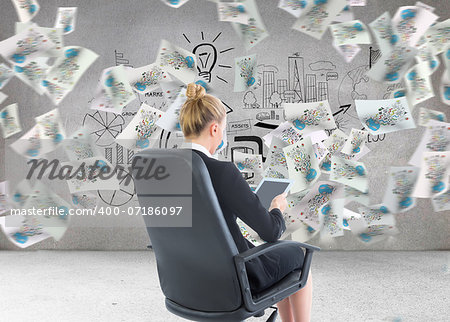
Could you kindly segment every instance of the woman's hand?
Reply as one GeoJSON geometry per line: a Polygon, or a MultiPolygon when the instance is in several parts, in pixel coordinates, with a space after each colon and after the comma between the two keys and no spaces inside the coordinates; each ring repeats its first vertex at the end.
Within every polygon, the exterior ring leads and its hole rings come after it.
{"type": "Polygon", "coordinates": [[[283,213],[287,206],[287,202],[286,199],[287,193],[283,193],[283,194],[278,195],[275,197],[273,199],[270,206],[269,211],[270,211],[275,208],[281,209],[279,210],[283,213]]]}

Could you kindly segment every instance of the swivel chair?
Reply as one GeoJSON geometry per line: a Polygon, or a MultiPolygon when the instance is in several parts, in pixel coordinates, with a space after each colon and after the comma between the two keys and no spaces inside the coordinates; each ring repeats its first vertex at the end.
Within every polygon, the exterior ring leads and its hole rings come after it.
{"type": "Polygon", "coordinates": [[[160,285],[165,298],[165,307],[172,313],[189,320],[198,321],[242,321],[252,316],[259,317],[264,315],[264,310],[270,307],[275,309],[268,321],[275,321],[278,309],[273,305],[304,287],[308,277],[313,251],[320,251],[318,247],[299,242],[279,240],[275,242],[265,243],[244,252],[239,253],[224,218],[206,166],[200,156],[189,149],[148,149],[137,153],[133,158],[132,173],[140,206],[152,210],[154,214],[147,213],[144,217],[148,234],[155,254],[160,285]],[[256,294],[252,294],[246,272],[245,262],[277,248],[285,247],[290,245],[296,245],[306,249],[302,269],[294,271],[272,286],[256,294]],[[181,213],[169,215],[170,207],[183,207],[181,213]],[[145,169],[158,175],[141,177],[145,169]],[[159,213],[154,211],[160,207],[159,213]],[[167,212],[164,216],[164,206],[167,212]]]}

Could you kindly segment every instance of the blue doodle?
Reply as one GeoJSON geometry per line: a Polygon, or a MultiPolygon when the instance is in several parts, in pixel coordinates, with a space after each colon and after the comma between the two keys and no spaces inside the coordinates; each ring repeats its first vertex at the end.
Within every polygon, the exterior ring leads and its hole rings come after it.
{"type": "Polygon", "coordinates": [[[304,129],[306,125],[305,124],[305,123],[297,119],[293,121],[293,124],[297,129],[302,130],[304,129]]]}
{"type": "Polygon", "coordinates": [[[239,170],[243,170],[245,168],[243,164],[240,162],[239,162],[235,165],[237,166],[239,170]]]}
{"type": "Polygon", "coordinates": [[[15,193],[13,197],[13,200],[16,202],[20,202],[22,199],[22,194],[18,193],[15,193]]]}
{"type": "Polygon", "coordinates": [[[409,79],[407,80],[413,81],[417,75],[418,74],[414,71],[413,71],[409,73],[407,77],[409,79]]]}
{"type": "Polygon", "coordinates": [[[316,230],[314,229],[310,226],[307,227],[308,232],[312,233],[313,232],[316,230]]]}
{"type": "Polygon", "coordinates": [[[21,234],[23,233],[18,232],[13,235],[13,236],[16,242],[23,244],[28,240],[28,236],[21,234]]]}
{"type": "Polygon", "coordinates": [[[194,83],[197,84],[201,86],[205,89],[206,92],[207,90],[207,86],[206,82],[202,80],[199,80],[194,83]]]}
{"type": "Polygon", "coordinates": [[[379,130],[380,126],[380,124],[378,122],[371,118],[369,118],[366,122],[366,124],[368,127],[370,129],[374,131],[375,131],[379,130]]]}
{"type": "Polygon", "coordinates": [[[239,12],[244,13],[245,11],[245,9],[243,5],[239,5],[235,7],[237,8],[239,12]]]}
{"type": "Polygon", "coordinates": [[[307,5],[307,1],[302,0],[301,2],[300,0],[300,6],[302,9],[306,7],[307,5]]]}
{"type": "Polygon", "coordinates": [[[408,19],[414,18],[416,15],[416,11],[412,9],[406,9],[401,12],[401,18],[405,20],[408,19]]]}
{"type": "Polygon", "coordinates": [[[136,89],[140,91],[144,91],[146,89],[146,85],[139,82],[136,82],[138,83],[134,83],[136,84],[134,85],[136,89]]]}
{"type": "Polygon", "coordinates": [[[194,60],[193,57],[189,56],[188,55],[185,59],[186,65],[187,63],[188,68],[193,68],[195,63],[194,64],[194,60]]]}
{"type": "Polygon", "coordinates": [[[69,49],[65,51],[65,56],[68,58],[72,58],[78,56],[79,52],[79,50],[74,48],[70,49],[69,49]]]}
{"type": "Polygon", "coordinates": [[[71,31],[72,30],[72,26],[70,25],[68,25],[64,27],[64,31],[67,32],[71,31]]]}
{"type": "Polygon", "coordinates": [[[353,26],[353,28],[357,30],[358,31],[363,31],[363,26],[359,23],[355,23],[353,26]]]}
{"type": "Polygon", "coordinates": [[[21,73],[25,70],[23,68],[19,66],[15,66],[14,68],[16,72],[21,73]]]}
{"type": "Polygon", "coordinates": [[[255,83],[255,79],[252,75],[247,81],[247,86],[251,86],[255,83]]]}
{"type": "Polygon", "coordinates": [[[317,175],[317,171],[314,169],[310,169],[307,175],[306,176],[306,180],[308,181],[312,181],[317,175]]]}
{"type": "Polygon", "coordinates": [[[437,120],[442,121],[440,122],[444,122],[444,115],[443,114],[440,114],[436,115],[437,120]]]}
{"type": "Polygon", "coordinates": [[[388,214],[388,210],[386,206],[381,206],[379,209],[381,212],[386,214],[387,212],[388,214]]]}
{"type": "Polygon", "coordinates": [[[142,138],[136,141],[136,147],[143,148],[145,148],[149,146],[149,140],[146,138],[142,138]]]}
{"type": "Polygon", "coordinates": [[[360,147],[355,147],[352,151],[355,153],[359,153],[360,151],[360,147]]]}
{"type": "Polygon", "coordinates": [[[390,43],[393,45],[397,43],[398,41],[398,36],[396,35],[391,35],[390,39],[390,43]]]}
{"type": "Polygon", "coordinates": [[[433,192],[438,192],[443,191],[445,187],[445,183],[441,181],[439,181],[439,182],[435,184],[432,188],[433,192]]]}
{"type": "Polygon", "coordinates": [[[325,4],[329,1],[327,0],[316,0],[314,1],[315,5],[320,5],[325,4]]]}
{"type": "Polygon", "coordinates": [[[53,141],[56,143],[58,143],[62,141],[63,140],[63,136],[59,133],[57,133],[54,138],[53,141]]]}
{"type": "Polygon", "coordinates": [[[404,90],[399,90],[395,92],[393,96],[394,96],[394,98],[404,97],[406,94],[404,90]]]}
{"type": "Polygon", "coordinates": [[[114,77],[110,76],[106,79],[105,84],[105,86],[110,87],[112,87],[114,83],[114,77]]]}
{"type": "Polygon", "coordinates": [[[33,4],[29,6],[29,13],[32,14],[36,12],[37,8],[37,6],[33,4]]]}
{"type": "Polygon", "coordinates": [[[39,150],[37,149],[28,149],[26,152],[26,154],[33,157],[38,155],[39,154],[39,150]]]}
{"type": "Polygon", "coordinates": [[[78,197],[77,196],[73,196],[72,199],[72,203],[76,205],[80,204],[79,203],[78,197]]]}
{"type": "Polygon", "coordinates": [[[359,165],[355,167],[355,169],[358,174],[358,175],[363,176],[365,174],[365,170],[363,166],[359,165]]]}
{"type": "Polygon", "coordinates": [[[2,112],[0,117],[3,119],[6,119],[8,115],[8,110],[7,112],[6,110],[2,112]]]}
{"type": "Polygon", "coordinates": [[[361,239],[365,242],[367,242],[371,240],[372,238],[371,236],[365,233],[362,233],[359,235],[361,239]]]}
{"type": "Polygon", "coordinates": [[[331,194],[333,191],[333,187],[331,185],[325,184],[321,184],[323,185],[320,185],[318,190],[320,194],[331,194]]]}
{"type": "Polygon", "coordinates": [[[433,69],[437,67],[437,61],[435,60],[433,60],[429,62],[429,65],[431,69],[433,69]]]}
{"type": "Polygon", "coordinates": [[[26,59],[24,55],[19,54],[15,53],[17,54],[12,55],[12,57],[11,57],[13,61],[17,63],[21,63],[25,62],[25,58],[26,59]]]}
{"type": "Polygon", "coordinates": [[[407,197],[405,198],[401,201],[399,203],[400,208],[407,208],[413,204],[413,199],[411,197],[407,197]]]}
{"type": "Polygon", "coordinates": [[[446,100],[450,100],[450,86],[445,86],[444,91],[444,96],[446,100]]]}
{"type": "Polygon", "coordinates": [[[224,144],[224,140],[223,139],[217,149],[220,149],[224,144]]]}
{"type": "Polygon", "coordinates": [[[322,209],[322,211],[321,209],[322,214],[327,215],[331,209],[332,208],[328,205],[325,205],[322,209]]]}
{"type": "Polygon", "coordinates": [[[41,84],[42,84],[43,87],[48,87],[49,86],[49,82],[47,80],[43,80],[41,84]]]}
{"type": "Polygon", "coordinates": [[[346,219],[343,219],[343,226],[346,227],[349,225],[346,219]]]}
{"type": "Polygon", "coordinates": [[[330,171],[331,169],[331,163],[329,160],[328,162],[324,162],[322,165],[322,168],[326,170],[326,171],[330,171]]]}
{"type": "Polygon", "coordinates": [[[385,79],[388,81],[394,81],[398,79],[399,78],[399,74],[396,72],[390,72],[392,73],[388,73],[385,75],[385,79]]]}

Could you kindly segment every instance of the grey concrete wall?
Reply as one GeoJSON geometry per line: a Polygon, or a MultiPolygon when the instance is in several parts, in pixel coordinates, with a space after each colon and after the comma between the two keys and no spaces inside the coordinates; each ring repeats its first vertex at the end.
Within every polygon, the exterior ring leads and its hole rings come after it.
{"type": "MultiPolygon", "coordinates": [[[[88,108],[103,69],[122,63],[137,67],[147,65],[155,60],[161,38],[189,50],[202,43],[212,43],[218,51],[217,63],[212,70],[212,85],[215,94],[233,110],[228,116],[228,124],[236,122],[249,125],[249,129],[232,131],[228,128],[229,147],[222,157],[229,160],[231,147],[243,144],[234,142],[234,137],[250,135],[263,136],[268,130],[254,126],[258,112],[273,112],[271,123],[280,123],[283,117],[281,109],[264,109],[262,86],[253,92],[262,109],[247,109],[243,101],[244,93],[233,93],[234,71],[231,67],[235,57],[256,53],[260,71],[274,71],[275,79],[288,79],[288,57],[303,57],[305,74],[314,74],[318,82],[327,82],[332,112],[338,111],[341,105],[352,104],[347,113],[336,116],[338,127],[348,134],[352,127],[361,128],[350,92],[353,85],[349,72],[369,64],[369,45],[361,45],[362,50],[351,63],[347,64],[333,48],[331,35],[328,31],[320,41],[292,29],[295,18],[277,7],[278,0],[258,0],[259,11],[270,34],[270,36],[246,52],[231,24],[217,21],[216,5],[206,0],[191,0],[179,9],[170,8],[158,0],[144,1],[96,0],[62,1],[40,0],[41,9],[35,20],[40,26],[53,26],[58,6],[79,6],[75,32],[64,37],[66,45],[79,45],[90,49],[101,55],[83,76],[75,88],[58,106],[68,135],[84,124],[96,127],[90,120],[95,111],[88,108]],[[311,70],[311,64],[318,61],[330,61],[338,79],[327,79],[327,70],[311,70]]],[[[400,234],[384,242],[368,246],[363,245],[348,231],[330,245],[322,243],[317,235],[307,242],[327,249],[359,250],[363,249],[386,250],[433,250],[449,248],[449,212],[434,213],[429,199],[418,199],[416,207],[406,213],[395,215],[400,234]]],[[[58,243],[49,239],[26,249],[104,249],[109,250],[144,249],[149,243],[142,218],[101,217],[94,222],[91,218],[74,217],[66,234],[58,243]]],[[[45,95],[41,97],[15,77],[3,91],[10,97],[1,106],[18,102],[23,132],[0,142],[1,159],[0,174],[2,180],[9,180],[12,187],[21,180],[27,170],[26,160],[7,147],[33,126],[34,118],[54,108],[52,103],[45,95]]],[[[406,165],[424,131],[422,127],[414,129],[387,134],[383,140],[366,142],[371,151],[363,160],[369,170],[371,200],[373,204],[381,202],[387,181],[388,167],[406,165]]],[[[388,9],[393,16],[400,5],[414,5],[415,1],[368,0],[367,7],[354,7],[355,18],[368,24],[388,9]]],[[[17,16],[11,1],[1,0],[0,5],[0,40],[13,36],[17,16]]],[[[370,81],[357,84],[357,91],[368,99],[381,99],[393,91],[389,86],[370,81]]],[[[136,111],[141,101],[163,109],[162,97],[141,96],[125,108],[123,115],[116,120],[125,126],[132,119],[131,112],[136,111]]],[[[412,115],[417,119],[419,106],[447,112],[448,108],[436,97],[416,106],[412,115]]],[[[436,13],[444,20],[449,17],[450,2],[446,1],[425,1],[436,8],[436,13]]],[[[100,151],[110,148],[113,153],[114,163],[118,162],[116,154],[117,149],[112,137],[102,137],[100,151]]],[[[121,209],[138,204],[135,195],[130,201],[123,195],[110,203],[120,205],[121,209]]],[[[51,182],[52,189],[69,201],[70,195],[66,185],[51,182]]],[[[443,70],[443,65],[431,76],[436,93],[443,70]]],[[[0,232],[0,249],[19,249],[7,241],[6,237],[0,232]]],[[[49,155],[67,160],[62,148],[49,155]]],[[[357,212],[357,204],[353,203],[347,207],[357,212]]],[[[172,140],[164,138],[163,143],[172,146],[172,140]]],[[[108,195],[100,191],[103,200],[108,201],[108,195]]],[[[102,202],[102,206],[108,206],[108,202],[102,202]]],[[[250,142],[249,147],[256,148],[250,142]]],[[[268,152],[264,146],[264,155],[268,152]]]]}

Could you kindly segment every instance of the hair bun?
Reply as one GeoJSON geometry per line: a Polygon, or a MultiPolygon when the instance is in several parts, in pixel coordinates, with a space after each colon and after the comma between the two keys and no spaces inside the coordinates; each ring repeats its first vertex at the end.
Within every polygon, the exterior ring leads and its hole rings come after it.
{"type": "Polygon", "coordinates": [[[200,85],[195,83],[189,83],[186,90],[186,95],[188,99],[197,100],[203,98],[206,93],[206,92],[203,86],[200,85]]]}

